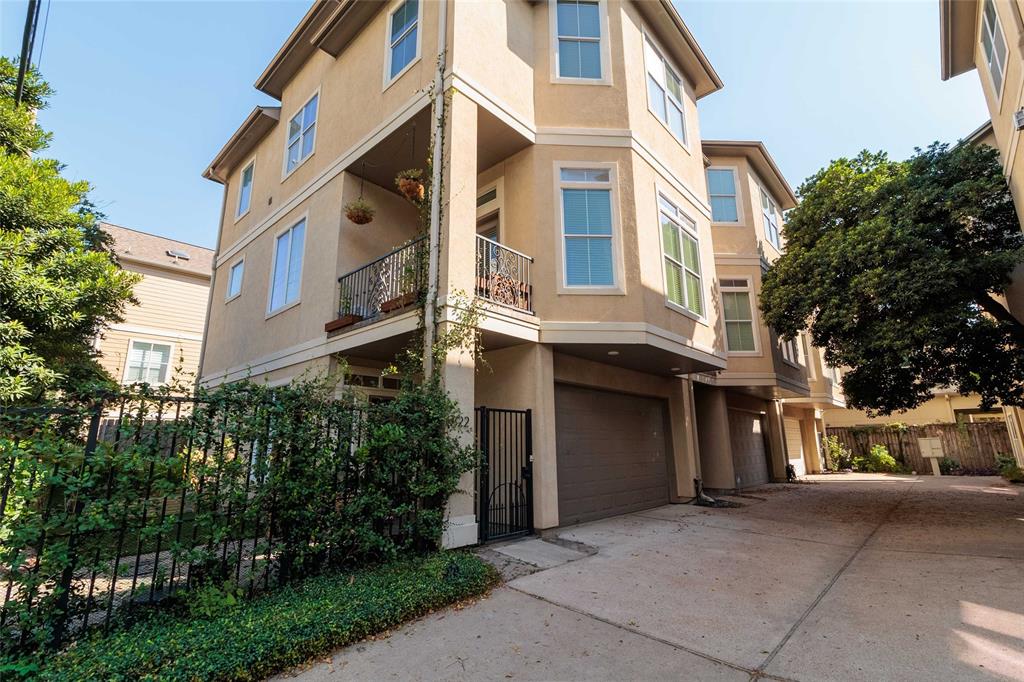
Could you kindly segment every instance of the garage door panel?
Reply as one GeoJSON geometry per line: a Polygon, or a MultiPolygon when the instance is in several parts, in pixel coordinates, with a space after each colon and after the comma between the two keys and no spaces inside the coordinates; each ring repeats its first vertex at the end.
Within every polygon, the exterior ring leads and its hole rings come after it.
{"type": "Polygon", "coordinates": [[[730,409],[728,411],[731,447],[738,488],[764,484],[770,481],[761,418],[760,414],[730,409]]]}
{"type": "Polygon", "coordinates": [[[668,482],[666,452],[665,409],[661,400],[556,384],[556,439],[560,520],[564,525],[658,506],[668,501],[668,482]]]}
{"type": "Polygon", "coordinates": [[[784,425],[785,435],[787,450],[787,455],[789,462],[794,468],[797,476],[802,476],[806,474],[806,468],[803,456],[803,447],[800,420],[789,418],[784,418],[784,425]]]}

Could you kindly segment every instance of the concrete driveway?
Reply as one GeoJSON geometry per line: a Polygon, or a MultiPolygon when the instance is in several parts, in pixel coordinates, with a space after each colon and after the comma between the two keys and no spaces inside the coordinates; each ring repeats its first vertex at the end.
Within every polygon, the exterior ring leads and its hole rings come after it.
{"type": "Polygon", "coordinates": [[[854,475],[812,476],[809,484],[767,487],[740,499],[743,508],[711,509],[674,505],[559,530],[554,539],[589,546],[593,554],[515,579],[473,605],[428,616],[392,633],[388,638],[349,647],[301,674],[310,680],[457,679],[743,680],[781,678],[803,680],[1024,680],[1024,487],[1008,487],[996,478],[907,477],[854,475]]]}

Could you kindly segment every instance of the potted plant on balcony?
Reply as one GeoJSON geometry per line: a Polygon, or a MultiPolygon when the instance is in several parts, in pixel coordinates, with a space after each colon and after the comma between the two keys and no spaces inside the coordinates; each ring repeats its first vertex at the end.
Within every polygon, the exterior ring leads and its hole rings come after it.
{"type": "Polygon", "coordinates": [[[347,291],[343,289],[339,301],[339,317],[333,321],[329,322],[325,325],[325,332],[329,333],[354,324],[363,320],[363,316],[352,312],[352,301],[351,297],[347,291]]]}
{"type": "Polygon", "coordinates": [[[386,301],[381,304],[381,312],[386,313],[403,308],[417,301],[419,294],[416,267],[416,262],[405,263],[399,278],[399,295],[386,301]]]}
{"type": "Polygon", "coordinates": [[[375,209],[364,199],[360,196],[346,204],[344,207],[345,214],[348,219],[355,224],[362,225],[369,223],[373,220],[375,213],[375,209]]]}
{"type": "Polygon", "coordinates": [[[407,169],[398,173],[396,177],[396,184],[401,193],[408,199],[415,203],[419,203],[423,201],[425,197],[425,187],[423,181],[423,171],[420,169],[407,169]]]}

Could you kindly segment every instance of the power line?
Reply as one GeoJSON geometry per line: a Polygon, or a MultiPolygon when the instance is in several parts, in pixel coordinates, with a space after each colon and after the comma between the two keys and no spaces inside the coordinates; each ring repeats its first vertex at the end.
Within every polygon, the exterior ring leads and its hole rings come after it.
{"type": "Polygon", "coordinates": [[[15,105],[20,106],[23,94],[24,84],[27,71],[30,65],[39,13],[41,6],[39,0],[29,0],[22,42],[15,96],[15,105]]]}
{"type": "Polygon", "coordinates": [[[49,15],[52,4],[52,0],[47,0],[46,11],[44,15],[42,33],[40,41],[40,46],[35,60],[36,68],[40,70],[43,53],[45,46],[45,41],[47,33],[49,15]]]}

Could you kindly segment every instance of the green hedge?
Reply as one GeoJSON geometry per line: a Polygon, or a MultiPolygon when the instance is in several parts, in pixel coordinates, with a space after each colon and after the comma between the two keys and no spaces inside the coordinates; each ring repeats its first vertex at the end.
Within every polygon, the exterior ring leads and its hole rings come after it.
{"type": "Polygon", "coordinates": [[[35,659],[10,660],[0,666],[0,678],[18,675],[46,680],[141,680],[256,680],[280,671],[453,602],[485,592],[498,580],[494,569],[474,555],[466,552],[438,553],[425,558],[402,561],[353,573],[337,573],[311,578],[237,606],[206,619],[159,613],[123,629],[83,639],[57,654],[35,659]]]}

